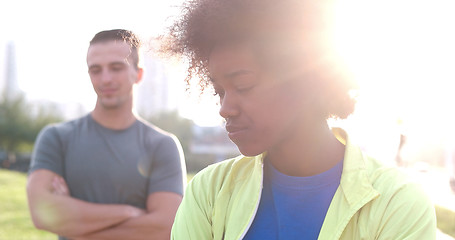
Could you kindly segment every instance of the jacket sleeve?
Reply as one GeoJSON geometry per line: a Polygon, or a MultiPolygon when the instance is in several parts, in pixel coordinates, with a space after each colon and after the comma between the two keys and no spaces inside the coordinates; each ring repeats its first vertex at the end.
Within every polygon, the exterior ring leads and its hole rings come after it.
{"type": "Polygon", "coordinates": [[[211,221],[211,204],[209,199],[213,199],[207,194],[208,188],[202,183],[206,182],[201,179],[201,174],[197,174],[187,186],[182,202],[178,209],[171,233],[171,239],[176,240],[190,240],[213,239],[211,221]]]}
{"type": "Polygon", "coordinates": [[[422,188],[421,186],[415,183],[409,183],[400,188],[391,198],[383,215],[382,224],[377,239],[379,240],[394,239],[398,240],[402,239],[409,240],[415,240],[422,239],[431,240],[436,239],[436,218],[434,204],[422,188]]]}

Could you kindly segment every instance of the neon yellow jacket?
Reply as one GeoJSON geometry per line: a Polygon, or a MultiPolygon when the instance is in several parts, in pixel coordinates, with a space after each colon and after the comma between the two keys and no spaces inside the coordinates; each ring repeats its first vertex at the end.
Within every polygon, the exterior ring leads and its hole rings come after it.
{"type": "MultiPolygon", "coordinates": [[[[326,216],[318,238],[322,240],[342,239],[349,240],[363,239],[368,240],[376,239],[380,240],[387,239],[395,240],[400,239],[432,240],[436,238],[436,218],[433,204],[418,184],[410,181],[396,169],[385,167],[375,160],[363,154],[360,149],[352,144],[341,129],[333,129],[340,141],[346,144],[344,163],[340,184],[333,198],[326,216]]],[[[171,239],[184,240],[203,240],[207,239],[224,240],[242,239],[248,230],[255,216],[261,198],[263,175],[263,154],[255,157],[246,157],[242,156],[209,166],[194,177],[187,187],[183,201],[178,210],[172,230],[171,239]]]]}

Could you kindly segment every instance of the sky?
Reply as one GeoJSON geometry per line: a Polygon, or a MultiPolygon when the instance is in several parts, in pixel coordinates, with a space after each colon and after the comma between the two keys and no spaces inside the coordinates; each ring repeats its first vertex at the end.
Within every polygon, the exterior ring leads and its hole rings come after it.
{"type": "MultiPolygon", "coordinates": [[[[148,41],[164,32],[166,27],[172,23],[171,18],[179,12],[180,0],[152,1],[140,1],[136,0],[128,1],[68,1],[46,0],[41,1],[25,0],[6,0],[0,2],[0,24],[2,31],[0,38],[0,71],[1,76],[5,76],[5,69],[4,59],[7,42],[13,42],[15,47],[18,87],[25,92],[28,99],[32,100],[44,100],[74,105],[80,102],[87,112],[92,109],[96,100],[87,72],[86,61],[86,53],[90,39],[99,31],[109,29],[122,28],[131,30],[140,36],[144,42],[143,50],[148,51],[148,41]]],[[[184,66],[164,63],[171,88],[176,89],[170,94],[179,99],[178,104],[184,117],[201,116],[199,108],[194,108],[194,105],[202,105],[201,101],[182,94],[183,89],[184,66]],[[194,111],[187,111],[190,107],[194,111]]],[[[219,120],[216,104],[208,104],[205,109],[214,110],[206,114],[207,118],[196,119],[199,123],[208,125],[218,124],[219,120]]]]}
{"type": "MultiPolygon", "coordinates": [[[[357,111],[350,119],[339,124],[351,129],[361,138],[382,140],[393,135],[395,146],[397,133],[408,132],[421,138],[439,141],[454,133],[455,111],[455,96],[455,0],[337,0],[336,23],[333,40],[337,49],[352,71],[361,88],[357,111]]],[[[65,103],[80,102],[90,110],[96,99],[87,74],[85,58],[89,40],[100,30],[118,28],[130,29],[145,39],[161,34],[179,11],[180,0],[116,1],[94,0],[90,1],[24,0],[2,0],[0,4],[0,56],[4,56],[4,45],[13,40],[16,48],[17,75],[19,86],[31,100],[45,99],[65,103]]],[[[205,106],[193,99],[181,98],[185,94],[176,93],[182,115],[208,125],[219,121],[216,104],[205,106]]],[[[173,86],[181,90],[183,82],[182,66],[166,65],[173,86]]],[[[1,59],[0,74],[4,75],[3,59],[1,59]]],[[[383,146],[385,142],[373,142],[377,146],[383,146]]]]}

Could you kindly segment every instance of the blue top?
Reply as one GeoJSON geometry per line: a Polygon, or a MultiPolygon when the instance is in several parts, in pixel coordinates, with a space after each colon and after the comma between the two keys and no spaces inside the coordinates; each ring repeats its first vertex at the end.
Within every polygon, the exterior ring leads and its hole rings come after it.
{"type": "Polygon", "coordinates": [[[329,170],[317,175],[306,177],[297,177],[285,175],[274,168],[272,164],[265,160],[264,169],[264,184],[261,198],[258,210],[254,220],[244,239],[259,239],[263,240],[272,239],[317,239],[325,217],[332,199],[340,182],[343,165],[343,160],[329,170]]]}

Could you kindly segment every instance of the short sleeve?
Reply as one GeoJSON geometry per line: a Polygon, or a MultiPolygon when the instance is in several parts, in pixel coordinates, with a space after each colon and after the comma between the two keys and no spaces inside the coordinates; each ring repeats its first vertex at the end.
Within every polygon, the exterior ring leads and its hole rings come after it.
{"type": "Polygon", "coordinates": [[[32,155],[30,169],[29,174],[36,170],[41,169],[46,169],[51,171],[61,176],[64,176],[64,160],[63,147],[56,128],[55,125],[48,125],[40,131],[36,140],[32,155]]]}
{"type": "Polygon", "coordinates": [[[154,192],[174,192],[183,196],[184,188],[186,181],[186,168],[184,160],[184,156],[182,148],[177,138],[173,136],[169,136],[165,135],[161,140],[158,147],[153,148],[155,152],[151,153],[153,157],[153,162],[151,167],[149,185],[148,190],[150,194],[154,192]]]}

